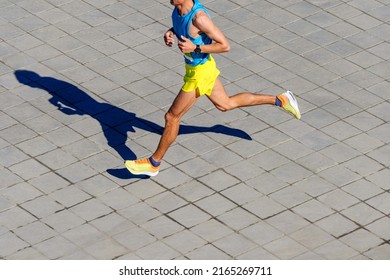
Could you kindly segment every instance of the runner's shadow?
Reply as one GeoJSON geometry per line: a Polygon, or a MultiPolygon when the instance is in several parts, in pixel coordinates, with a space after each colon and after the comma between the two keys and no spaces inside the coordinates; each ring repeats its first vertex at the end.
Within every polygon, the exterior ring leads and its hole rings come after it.
{"type": "MultiPolygon", "coordinates": [[[[135,127],[152,133],[161,134],[164,128],[156,123],[137,117],[134,113],[126,111],[120,108],[104,102],[100,102],[94,99],[84,91],[72,84],[65,81],[50,77],[43,77],[33,71],[25,70],[17,70],[14,74],[19,82],[34,88],[39,88],[48,92],[51,96],[49,102],[64,114],[69,115],[86,115],[91,117],[99,123],[108,145],[116,151],[120,155],[123,160],[136,159],[136,155],[126,144],[128,132],[135,132],[135,127]]],[[[251,138],[248,134],[241,130],[227,127],[223,125],[217,125],[210,127],[180,125],[179,134],[186,134],[206,132],[220,133],[244,139],[251,140],[251,138]]],[[[107,172],[113,176],[121,179],[136,178],[149,178],[144,176],[135,176],[129,173],[125,167],[120,169],[108,169],[107,172]]]]}

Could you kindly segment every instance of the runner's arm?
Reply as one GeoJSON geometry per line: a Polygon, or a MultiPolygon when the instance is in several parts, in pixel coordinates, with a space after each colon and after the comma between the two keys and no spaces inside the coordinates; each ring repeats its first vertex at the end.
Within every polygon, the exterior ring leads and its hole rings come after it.
{"type": "Polygon", "coordinates": [[[172,46],[175,42],[174,35],[175,33],[173,27],[169,29],[164,35],[164,41],[167,46],[172,47],[172,46]]]}
{"type": "MultiPolygon", "coordinates": [[[[200,47],[202,53],[222,53],[230,51],[230,45],[227,39],[220,29],[218,28],[204,11],[199,11],[194,17],[192,24],[198,29],[199,29],[199,33],[203,33],[207,34],[209,38],[213,40],[213,43],[208,45],[201,45],[200,47]]],[[[179,46],[183,53],[194,52],[195,46],[191,41],[186,38],[182,37],[183,42],[179,42],[179,46]]]]}

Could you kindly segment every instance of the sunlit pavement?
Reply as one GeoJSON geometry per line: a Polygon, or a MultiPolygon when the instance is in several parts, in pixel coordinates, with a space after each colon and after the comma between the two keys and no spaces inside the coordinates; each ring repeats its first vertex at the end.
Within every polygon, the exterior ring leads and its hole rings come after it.
{"type": "Polygon", "coordinates": [[[164,122],[164,115],[182,84],[183,58],[178,49],[164,46],[162,36],[170,26],[171,7],[169,1],[157,0],[40,0],[36,1],[0,0],[0,258],[9,259],[390,259],[390,146],[390,92],[390,0],[310,0],[227,0],[203,1],[214,21],[231,41],[230,53],[214,56],[221,71],[221,78],[230,94],[247,91],[277,94],[289,88],[296,94],[303,117],[298,121],[275,106],[249,107],[223,113],[214,108],[207,98],[201,98],[184,118],[181,133],[167,154],[158,177],[148,178],[131,176],[124,168],[123,160],[147,156],[156,148],[164,122]]]}

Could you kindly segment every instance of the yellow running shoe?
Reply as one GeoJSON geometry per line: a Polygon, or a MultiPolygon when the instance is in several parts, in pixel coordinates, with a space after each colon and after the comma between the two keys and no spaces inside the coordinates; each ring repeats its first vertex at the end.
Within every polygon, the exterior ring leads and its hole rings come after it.
{"type": "Polygon", "coordinates": [[[300,119],[301,117],[300,111],[299,110],[297,101],[295,98],[294,94],[290,91],[289,90],[284,93],[280,95],[277,96],[280,101],[282,102],[282,106],[281,107],[288,112],[293,115],[296,119],[300,119]]]}
{"type": "Polygon", "coordinates": [[[144,159],[132,160],[126,160],[125,163],[126,168],[127,168],[132,174],[137,175],[156,176],[159,172],[160,166],[156,167],[152,165],[148,157],[144,159]]]}

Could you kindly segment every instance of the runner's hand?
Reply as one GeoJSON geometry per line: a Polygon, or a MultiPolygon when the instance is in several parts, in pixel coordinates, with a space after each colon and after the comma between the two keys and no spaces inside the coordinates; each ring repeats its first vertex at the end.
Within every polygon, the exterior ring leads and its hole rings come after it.
{"type": "Polygon", "coordinates": [[[189,53],[194,51],[196,46],[187,38],[183,36],[181,36],[182,41],[179,41],[178,46],[181,52],[184,53],[189,53]]]}
{"type": "Polygon", "coordinates": [[[169,30],[164,34],[164,41],[167,46],[172,47],[175,42],[174,38],[174,34],[173,31],[169,30]]]}

